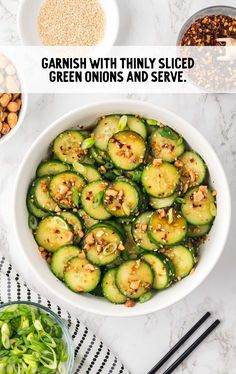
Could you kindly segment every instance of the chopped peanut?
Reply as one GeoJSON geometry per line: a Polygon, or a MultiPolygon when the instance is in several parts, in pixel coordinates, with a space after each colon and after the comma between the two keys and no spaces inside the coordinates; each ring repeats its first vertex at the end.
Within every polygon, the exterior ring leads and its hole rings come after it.
{"type": "Polygon", "coordinates": [[[127,300],[124,305],[127,307],[134,307],[135,306],[135,302],[132,300],[127,300]]]}
{"type": "Polygon", "coordinates": [[[165,217],[166,215],[166,213],[164,209],[162,208],[163,209],[158,209],[158,211],[157,211],[159,216],[161,219],[165,217]]]}
{"type": "Polygon", "coordinates": [[[116,197],[118,195],[118,191],[117,191],[113,189],[109,189],[106,191],[106,195],[109,196],[116,197]]]}
{"type": "Polygon", "coordinates": [[[92,272],[96,269],[95,268],[92,264],[87,263],[89,264],[87,264],[84,266],[85,270],[88,270],[92,272]]]}
{"type": "Polygon", "coordinates": [[[125,246],[121,243],[118,245],[118,249],[121,251],[125,250],[125,246]]]}
{"type": "Polygon", "coordinates": [[[163,163],[162,159],[154,159],[153,161],[153,165],[158,167],[159,166],[163,163]]]}
{"type": "Polygon", "coordinates": [[[132,281],[130,284],[130,288],[133,290],[137,290],[139,288],[141,281],[142,280],[138,280],[136,281],[132,281]]]}
{"type": "Polygon", "coordinates": [[[176,160],[175,162],[175,166],[178,168],[182,168],[184,164],[183,163],[181,160],[176,160]]]}
{"type": "Polygon", "coordinates": [[[93,233],[89,233],[85,240],[85,243],[89,245],[89,246],[94,244],[95,242],[94,236],[93,233]]]}

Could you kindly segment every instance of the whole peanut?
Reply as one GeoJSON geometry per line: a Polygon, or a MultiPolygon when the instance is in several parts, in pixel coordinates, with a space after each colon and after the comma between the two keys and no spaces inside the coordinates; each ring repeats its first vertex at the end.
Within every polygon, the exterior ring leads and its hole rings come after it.
{"type": "Polygon", "coordinates": [[[9,113],[7,117],[7,121],[9,126],[10,126],[11,129],[15,127],[17,123],[18,119],[18,118],[17,114],[12,112],[13,113],[9,113]]]}
{"type": "Polygon", "coordinates": [[[12,96],[10,95],[12,94],[3,94],[1,98],[0,99],[0,105],[4,108],[8,106],[6,105],[8,105],[10,101],[12,96]]]}
{"type": "Polygon", "coordinates": [[[1,134],[2,133],[3,135],[7,135],[5,134],[9,133],[10,129],[10,126],[6,123],[4,122],[2,126],[1,134]]]}
{"type": "Polygon", "coordinates": [[[14,112],[14,113],[18,112],[21,106],[21,100],[17,99],[16,101],[12,101],[8,104],[7,108],[9,111],[10,112],[14,112]]]}

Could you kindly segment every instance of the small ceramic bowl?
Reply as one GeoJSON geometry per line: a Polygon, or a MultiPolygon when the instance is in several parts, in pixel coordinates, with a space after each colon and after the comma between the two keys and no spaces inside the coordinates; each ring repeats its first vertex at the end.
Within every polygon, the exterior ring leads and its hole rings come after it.
{"type": "Polygon", "coordinates": [[[25,305],[37,308],[41,310],[44,314],[48,314],[52,318],[53,318],[56,323],[61,327],[63,334],[63,339],[67,347],[68,359],[66,363],[65,364],[65,369],[67,374],[72,374],[73,372],[74,360],[74,351],[72,338],[64,321],[48,308],[40,304],[32,302],[26,301],[11,301],[13,302],[3,304],[0,308],[0,312],[4,311],[5,308],[15,305],[25,305]]]}
{"type": "MultiPolygon", "coordinates": [[[[39,35],[37,25],[37,19],[39,12],[40,8],[45,0],[21,0],[20,3],[18,13],[18,31],[22,41],[24,45],[34,46],[38,46],[43,45],[39,35]]],[[[98,45],[98,47],[111,47],[115,42],[118,34],[119,26],[119,13],[117,4],[115,0],[98,0],[103,9],[105,14],[106,22],[105,34],[103,39],[98,45]]]]}
{"type": "Polygon", "coordinates": [[[23,124],[24,119],[27,111],[28,103],[28,96],[26,93],[22,93],[24,94],[21,94],[22,104],[19,114],[19,116],[18,121],[16,125],[13,129],[9,131],[9,133],[5,135],[0,138],[0,149],[2,145],[6,143],[12,138],[14,137],[14,136],[19,130],[23,124]]]}

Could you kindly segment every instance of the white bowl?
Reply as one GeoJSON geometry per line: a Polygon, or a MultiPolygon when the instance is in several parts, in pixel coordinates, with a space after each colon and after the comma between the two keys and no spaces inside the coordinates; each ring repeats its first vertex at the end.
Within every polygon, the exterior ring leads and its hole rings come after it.
{"type": "MultiPolygon", "coordinates": [[[[24,45],[35,46],[39,46],[43,44],[41,40],[38,32],[37,21],[39,10],[44,1],[45,0],[21,0],[19,5],[17,22],[18,24],[18,31],[24,45]]],[[[119,26],[119,13],[117,4],[115,0],[99,0],[100,3],[104,11],[106,20],[106,24],[105,33],[104,37],[98,45],[100,47],[111,47],[115,42],[118,34],[119,26]]]]}
{"type": "Polygon", "coordinates": [[[28,105],[28,95],[24,93],[21,94],[22,100],[22,104],[21,109],[19,113],[19,116],[18,121],[16,125],[13,129],[9,131],[9,133],[0,138],[0,149],[2,145],[9,141],[19,130],[23,123],[26,113],[28,105]]]}
{"type": "Polygon", "coordinates": [[[127,100],[97,103],[80,108],[60,118],[41,134],[31,147],[21,165],[17,178],[14,196],[14,226],[19,242],[19,251],[23,251],[35,276],[36,281],[38,281],[59,300],[67,303],[76,308],[102,315],[111,316],[133,316],[142,315],[160,310],[173,304],[185,297],[202,282],[214,267],[224,248],[230,223],[231,209],[230,194],[226,178],[221,164],[213,149],[200,133],[187,122],[173,113],[161,108],[143,102],[127,100]],[[202,248],[200,261],[194,273],[168,289],[158,293],[148,302],[143,304],[138,304],[133,308],[127,308],[121,305],[114,305],[103,299],[96,296],[75,294],[70,290],[52,274],[46,263],[41,257],[27,222],[27,210],[25,202],[28,187],[35,174],[36,167],[42,159],[46,156],[49,145],[59,133],[77,125],[91,125],[99,116],[114,113],[134,113],[145,117],[158,119],[175,129],[183,136],[191,147],[203,157],[209,169],[213,188],[217,190],[218,213],[209,237],[202,248]]]}

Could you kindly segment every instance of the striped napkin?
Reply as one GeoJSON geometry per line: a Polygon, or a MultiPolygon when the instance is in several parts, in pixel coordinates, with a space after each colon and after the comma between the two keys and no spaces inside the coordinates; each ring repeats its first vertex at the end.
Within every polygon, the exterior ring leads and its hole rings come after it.
{"type": "Polygon", "coordinates": [[[19,274],[15,272],[12,266],[4,256],[0,255],[0,304],[13,301],[32,301],[43,305],[49,308],[64,320],[68,327],[74,343],[75,349],[75,359],[74,374],[129,374],[128,370],[123,365],[103,343],[99,338],[95,336],[92,332],[77,319],[71,316],[69,312],[64,310],[58,305],[53,304],[48,300],[44,298],[39,294],[31,290],[20,276],[19,274]]]}

